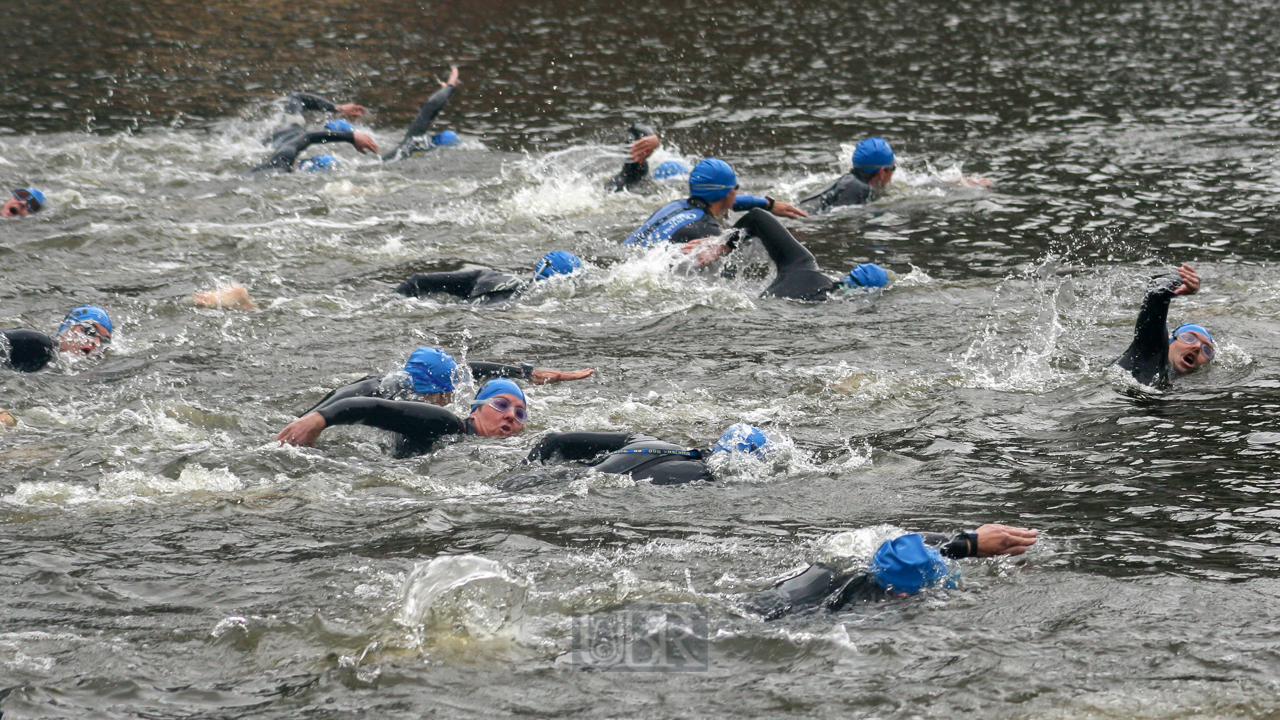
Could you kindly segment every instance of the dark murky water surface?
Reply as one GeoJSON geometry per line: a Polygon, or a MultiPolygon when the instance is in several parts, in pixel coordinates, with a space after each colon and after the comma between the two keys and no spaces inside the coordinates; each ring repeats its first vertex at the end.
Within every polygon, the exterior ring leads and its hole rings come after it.
{"type": "Polygon", "coordinates": [[[0,326],[52,330],[69,306],[93,301],[112,311],[119,338],[109,356],[32,375],[0,374],[0,399],[22,422],[0,438],[0,708],[7,717],[725,717],[1274,717],[1277,690],[1280,408],[1277,235],[1280,11],[1273,3],[1151,2],[760,4],[653,2],[621,7],[582,2],[181,4],[52,2],[42,14],[7,14],[0,119],[0,179],[47,188],[52,210],[0,226],[0,326]],[[651,120],[665,135],[661,156],[728,158],[748,191],[794,199],[840,174],[857,139],[883,134],[900,153],[896,188],[873,206],[789,224],[833,274],[873,259],[907,276],[883,294],[813,306],[757,298],[767,271],[759,260],[734,281],[679,275],[663,253],[631,254],[616,242],[678,188],[654,197],[604,194],[597,184],[621,163],[623,129],[633,119],[651,120]],[[396,366],[419,344],[438,344],[463,357],[599,370],[591,381],[531,389],[533,419],[522,438],[461,443],[420,459],[391,460],[374,430],[331,429],[316,450],[278,447],[272,435],[330,388],[396,366]],[[734,598],[831,551],[865,549],[883,525],[945,531],[990,520],[1040,527],[1043,541],[1022,560],[967,563],[962,588],[845,612],[765,622],[741,612],[734,598]],[[714,486],[666,489],[588,473],[558,472],[534,491],[496,491],[542,431],[632,429],[699,446],[737,420],[763,425],[789,439],[775,462],[728,468],[714,486]],[[388,167],[341,148],[338,172],[247,181],[239,173],[262,160],[275,97],[302,88],[369,105],[374,137],[391,145],[451,60],[462,64],[463,85],[439,121],[464,135],[464,146],[388,167]],[[567,667],[573,616],[635,603],[694,602],[713,626],[707,673],[585,673],[567,667]],[[1176,301],[1171,317],[1199,319],[1219,337],[1220,363],[1163,396],[1133,399],[1104,370],[1128,341],[1145,279],[1182,260],[1200,268],[1203,293],[1176,301]],[[479,264],[523,271],[549,249],[568,249],[590,260],[585,276],[499,308],[397,298],[388,289],[410,271],[479,264]],[[264,307],[248,314],[194,309],[185,298],[196,288],[244,282],[264,307]],[[944,183],[962,172],[993,178],[991,192],[944,183]]]}

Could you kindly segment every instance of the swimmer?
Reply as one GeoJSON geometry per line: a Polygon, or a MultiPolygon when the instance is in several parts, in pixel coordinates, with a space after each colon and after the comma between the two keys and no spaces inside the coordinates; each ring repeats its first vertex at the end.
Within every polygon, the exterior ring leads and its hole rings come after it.
{"type": "MultiPolygon", "coordinates": [[[[298,124],[277,133],[273,138],[277,149],[269,160],[248,172],[258,175],[292,171],[300,153],[312,145],[333,142],[349,142],[361,153],[369,152],[378,153],[379,149],[371,137],[358,131],[346,120],[332,120],[320,131],[306,131],[298,124]]],[[[398,146],[380,158],[385,162],[401,159],[438,145],[457,144],[456,132],[446,131],[430,138],[425,137],[428,130],[451,96],[458,82],[458,69],[454,66],[447,81],[440,83],[442,87],[426,100],[398,146]]],[[[334,159],[329,157],[323,162],[312,161],[305,169],[313,171],[330,167],[334,159]]],[[[359,108],[359,116],[365,112],[362,106],[333,106],[359,108]]]]}
{"type": "MultiPolygon", "coordinates": [[[[763,198],[737,194],[738,183],[735,173],[727,163],[718,159],[706,159],[697,164],[689,175],[689,197],[684,200],[674,201],[656,211],[636,230],[623,241],[623,245],[637,245],[646,247],[663,242],[688,243],[702,239],[719,237],[723,232],[718,220],[731,210],[742,211],[758,208],[782,217],[795,218],[808,215],[794,206],[767,196],[763,198]]],[[[727,249],[737,246],[735,239],[727,249]]]]}
{"type": "Polygon", "coordinates": [[[549,433],[538,442],[525,460],[525,464],[544,464],[551,460],[586,463],[598,472],[629,475],[636,481],[648,481],[656,485],[670,485],[715,480],[705,460],[715,453],[748,453],[764,459],[774,449],[764,431],[751,425],[737,424],[727,429],[709,450],[690,449],[640,433],[610,432],[581,432],[549,433]]]}
{"type": "Polygon", "coordinates": [[[24,217],[41,211],[47,204],[43,191],[33,188],[17,188],[12,191],[11,196],[0,207],[0,216],[8,218],[17,217],[24,217]]]}
{"type": "Polygon", "coordinates": [[[627,191],[636,192],[647,190],[651,182],[647,160],[660,145],[660,140],[654,130],[648,126],[638,123],[627,129],[632,141],[628,150],[629,161],[624,164],[621,171],[604,183],[605,190],[616,192],[627,191]]]}
{"type": "Polygon", "coordinates": [[[275,437],[278,442],[301,446],[312,446],[325,428],[337,425],[363,424],[399,434],[395,454],[398,458],[430,452],[438,441],[456,436],[506,437],[520,433],[527,418],[526,400],[523,392],[512,380],[496,379],[488,382],[480,390],[471,406],[468,418],[460,418],[442,407],[424,402],[389,400],[376,397],[350,397],[323,405],[289,424],[275,437]]]}
{"type": "Polygon", "coordinates": [[[776,268],[776,278],[762,293],[762,297],[775,297],[807,301],[825,300],[835,291],[846,289],[883,287],[888,285],[892,279],[888,271],[875,264],[869,263],[858,265],[843,277],[833,280],[820,269],[813,255],[774,217],[760,209],[752,209],[735,224],[736,236],[731,234],[728,241],[712,238],[690,242],[684,247],[685,251],[695,253],[701,263],[706,264],[730,251],[742,238],[754,237],[759,239],[776,268]]]}
{"type": "Polygon", "coordinates": [[[105,350],[111,342],[113,326],[107,312],[98,306],[85,305],[74,308],[67,314],[54,337],[35,330],[23,329],[0,330],[0,366],[23,372],[37,372],[52,362],[58,352],[79,356],[88,356],[105,350]]]}
{"type": "Polygon", "coordinates": [[[748,608],[770,620],[795,611],[818,608],[835,611],[852,604],[915,594],[937,583],[954,582],[955,577],[944,559],[980,558],[1022,554],[1037,541],[1038,531],[997,524],[987,524],[948,539],[946,535],[934,533],[912,533],[881,543],[868,566],[842,571],[818,562],[796,576],[776,584],[772,589],[747,595],[743,600],[748,608]]]}
{"type": "Polygon", "coordinates": [[[287,124],[273,132],[267,143],[277,149],[290,140],[306,132],[304,112],[308,111],[323,113],[348,121],[356,121],[365,115],[366,109],[362,106],[354,103],[336,104],[323,97],[309,93],[297,92],[285,98],[283,110],[287,124]]]}
{"type": "Polygon", "coordinates": [[[1136,323],[1133,341],[1115,364],[1131,373],[1134,379],[1140,384],[1158,389],[1168,389],[1176,377],[1190,373],[1208,364],[1215,356],[1216,344],[1207,330],[1199,325],[1184,322],[1170,334],[1166,323],[1170,304],[1173,298],[1197,293],[1200,286],[1199,276],[1189,264],[1182,264],[1176,275],[1157,278],[1157,285],[1146,294],[1136,323]]]}
{"type": "Polygon", "coordinates": [[[438,293],[451,295],[465,300],[489,303],[508,301],[529,289],[533,283],[561,275],[571,275],[583,267],[580,258],[565,251],[554,251],[546,254],[536,265],[531,279],[526,279],[508,272],[486,268],[445,272],[417,273],[411,275],[394,290],[399,294],[412,297],[438,293]]]}
{"type": "MultiPolygon", "coordinates": [[[[822,190],[800,201],[799,206],[810,213],[819,214],[836,207],[865,204],[873,200],[891,184],[897,166],[896,157],[890,145],[880,137],[870,137],[858,143],[852,157],[852,166],[850,171],[822,190]]],[[[963,186],[988,188],[992,183],[985,178],[973,176],[962,176],[952,182],[963,186]]]]}
{"type": "MultiPolygon", "coordinates": [[[[421,347],[411,353],[403,368],[382,376],[372,375],[332,391],[307,412],[312,412],[332,403],[351,397],[375,397],[392,400],[405,400],[425,402],[443,406],[452,402],[459,365],[452,356],[437,348],[421,347]]],[[[561,371],[542,368],[526,363],[518,366],[487,362],[468,362],[467,367],[473,379],[479,382],[500,378],[519,378],[539,385],[584,379],[592,375],[595,371],[589,368],[575,371],[561,371]]]]}
{"type": "Polygon", "coordinates": [[[824,189],[800,201],[799,206],[815,214],[824,212],[834,207],[863,204],[871,201],[881,191],[891,183],[896,167],[896,158],[890,145],[880,137],[872,137],[859,142],[853,154],[851,170],[824,189]]]}

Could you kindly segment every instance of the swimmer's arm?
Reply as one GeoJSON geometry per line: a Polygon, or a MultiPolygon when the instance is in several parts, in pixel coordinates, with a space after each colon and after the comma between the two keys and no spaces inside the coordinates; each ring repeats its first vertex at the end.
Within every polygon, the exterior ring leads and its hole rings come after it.
{"type": "Polygon", "coordinates": [[[629,162],[625,163],[621,171],[605,183],[605,189],[616,192],[630,189],[647,181],[649,177],[649,168],[647,160],[660,145],[660,140],[651,127],[637,123],[631,126],[628,131],[633,140],[628,150],[629,162]]]}
{"type": "Polygon", "coordinates": [[[526,464],[544,463],[553,458],[558,457],[566,461],[588,461],[603,453],[616,451],[626,446],[635,434],[631,433],[572,432],[568,433],[551,433],[543,437],[531,451],[525,460],[526,464]]]}
{"type": "Polygon", "coordinates": [[[1167,325],[1167,317],[1171,301],[1176,296],[1174,289],[1180,281],[1166,277],[1158,279],[1161,285],[1149,291],[1144,298],[1136,323],[1133,341],[1116,363],[1121,367],[1130,371],[1139,382],[1147,385],[1164,382],[1159,378],[1167,364],[1169,333],[1167,325]]]}
{"type": "Polygon", "coordinates": [[[1025,553],[1029,547],[1037,542],[1039,532],[1033,529],[997,524],[986,524],[971,532],[962,532],[949,539],[945,535],[937,533],[920,533],[926,544],[937,548],[944,557],[955,559],[974,557],[990,557],[998,555],[1019,555],[1025,553]]]}
{"type": "Polygon", "coordinates": [[[508,378],[529,380],[537,384],[544,384],[583,379],[593,374],[594,370],[588,369],[573,371],[560,371],[536,367],[531,364],[523,364],[519,366],[515,366],[484,362],[469,362],[468,366],[474,379],[481,382],[496,378],[508,378]]]}
{"type": "Polygon", "coordinates": [[[738,220],[734,227],[745,230],[747,234],[760,240],[770,258],[779,270],[795,266],[810,266],[817,267],[815,258],[776,218],[761,210],[753,210],[738,220]]]}
{"type": "Polygon", "coordinates": [[[807,217],[808,213],[788,203],[776,200],[769,197],[759,197],[747,195],[737,195],[732,210],[742,212],[757,208],[763,209],[775,215],[788,218],[807,217]]]}
{"type": "Polygon", "coordinates": [[[336,389],[329,393],[310,409],[299,416],[305,415],[332,403],[352,397],[376,397],[381,384],[381,379],[377,376],[369,376],[361,380],[336,389]]]}
{"type": "Polygon", "coordinates": [[[285,143],[264,163],[252,169],[249,173],[262,173],[272,171],[292,172],[294,164],[299,153],[314,144],[323,144],[333,142],[349,142],[362,152],[371,149],[376,153],[377,147],[368,136],[361,133],[348,131],[342,132],[326,130],[306,132],[285,143]]]}
{"type": "Polygon", "coordinates": [[[360,424],[398,433],[417,441],[427,441],[449,434],[459,434],[464,432],[464,422],[444,408],[428,403],[408,401],[396,401],[367,397],[356,397],[342,400],[321,407],[316,413],[323,418],[326,426],[360,424]]]}
{"type": "Polygon", "coordinates": [[[54,339],[42,332],[26,329],[0,330],[3,340],[0,344],[0,361],[16,370],[24,372],[35,372],[42,369],[56,357],[56,343],[54,339]]]}
{"type": "Polygon", "coordinates": [[[426,273],[415,273],[400,284],[395,291],[401,295],[412,296],[419,296],[434,293],[444,293],[463,298],[469,297],[477,281],[486,270],[483,269],[459,271],[426,273]]]}
{"type": "Polygon", "coordinates": [[[443,109],[454,92],[458,81],[458,68],[453,67],[448,81],[442,84],[442,88],[429,96],[420,109],[418,114],[407,129],[403,139],[395,149],[382,157],[384,161],[399,159],[412,145],[416,139],[422,137],[427,133],[437,116],[443,109]]]}
{"type": "Polygon", "coordinates": [[[322,97],[313,94],[298,92],[290,95],[286,100],[284,109],[286,113],[296,115],[305,110],[329,113],[336,113],[338,108],[334,103],[322,97]]]}

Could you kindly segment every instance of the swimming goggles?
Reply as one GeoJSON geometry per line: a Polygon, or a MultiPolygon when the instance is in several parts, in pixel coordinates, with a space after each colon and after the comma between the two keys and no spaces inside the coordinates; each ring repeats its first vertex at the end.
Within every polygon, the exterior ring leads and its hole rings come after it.
{"type": "Polygon", "coordinates": [[[20,188],[13,191],[12,196],[24,202],[31,213],[38,213],[42,208],[40,201],[32,193],[25,189],[20,188]]]}
{"type": "Polygon", "coordinates": [[[1210,343],[1203,340],[1192,331],[1185,331],[1176,335],[1174,338],[1189,345],[1194,345],[1198,344],[1200,353],[1205,357],[1206,361],[1212,361],[1215,355],[1215,347],[1210,343]]]}
{"type": "Polygon", "coordinates": [[[527,420],[527,411],[525,406],[515,406],[513,402],[506,398],[500,397],[494,397],[476,403],[477,406],[486,405],[490,405],[500,413],[505,413],[511,410],[515,418],[518,422],[523,423],[527,420]]]}
{"type": "Polygon", "coordinates": [[[90,321],[80,321],[71,327],[79,330],[88,337],[97,339],[103,344],[109,344],[111,341],[110,333],[102,334],[95,323],[90,321]]]}

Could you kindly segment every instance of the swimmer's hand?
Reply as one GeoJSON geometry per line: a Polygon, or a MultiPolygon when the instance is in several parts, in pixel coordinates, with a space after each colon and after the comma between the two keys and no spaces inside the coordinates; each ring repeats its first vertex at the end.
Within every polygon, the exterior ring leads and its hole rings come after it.
{"type": "Polygon", "coordinates": [[[336,105],[335,112],[339,115],[348,120],[356,120],[360,118],[365,114],[366,110],[363,106],[353,103],[346,103],[348,104],[336,105]]]}
{"type": "Polygon", "coordinates": [[[590,376],[594,373],[594,369],[587,369],[572,371],[560,371],[541,368],[534,368],[530,373],[530,380],[536,384],[542,385],[552,383],[584,379],[590,376]]]}
{"type": "Polygon", "coordinates": [[[976,176],[962,176],[953,182],[963,187],[979,187],[985,189],[989,189],[992,185],[992,181],[984,177],[976,176]]]}
{"type": "Polygon", "coordinates": [[[732,249],[718,237],[709,237],[687,242],[682,249],[686,254],[693,253],[699,265],[706,265],[719,259],[732,249]]]}
{"type": "Polygon", "coordinates": [[[375,141],[369,136],[360,132],[353,132],[353,145],[360,153],[371,152],[377,155],[378,151],[378,147],[375,141]]]}
{"type": "Polygon", "coordinates": [[[1190,295],[1198,292],[1200,285],[1200,280],[1196,271],[1188,264],[1183,263],[1177,270],[1181,283],[1179,287],[1173,291],[1175,295],[1190,295]]]}
{"type": "Polygon", "coordinates": [[[788,203],[780,201],[774,201],[773,206],[769,211],[776,216],[790,218],[808,217],[808,213],[788,203]]]}
{"type": "Polygon", "coordinates": [[[980,527],[975,531],[978,537],[978,548],[976,557],[989,557],[997,555],[1018,555],[1026,552],[1027,548],[1036,543],[1038,531],[1030,529],[1007,526],[999,524],[987,524],[980,527]]]}
{"type": "Polygon", "coordinates": [[[648,135],[637,140],[631,144],[629,151],[630,158],[632,162],[639,163],[643,162],[649,158],[652,154],[660,145],[660,140],[657,135],[648,135]]]}
{"type": "Polygon", "coordinates": [[[15,427],[17,424],[17,419],[7,410],[0,409],[0,431],[8,427],[15,427]]]}
{"type": "Polygon", "coordinates": [[[326,426],[326,420],[317,412],[311,412],[286,426],[276,437],[276,441],[297,446],[313,446],[323,430],[326,426]]]}
{"type": "Polygon", "coordinates": [[[457,86],[459,75],[458,67],[452,66],[448,80],[444,82],[441,82],[441,87],[452,86],[457,86]]]}
{"type": "Polygon", "coordinates": [[[247,311],[256,309],[259,307],[254,301],[245,287],[237,284],[227,287],[196,293],[190,297],[196,307],[247,311]]]}

